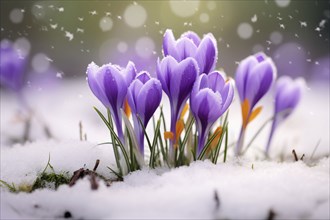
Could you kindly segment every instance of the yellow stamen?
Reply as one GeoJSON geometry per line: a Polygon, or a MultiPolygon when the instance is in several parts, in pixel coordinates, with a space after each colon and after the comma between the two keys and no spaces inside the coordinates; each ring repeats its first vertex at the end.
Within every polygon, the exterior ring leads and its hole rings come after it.
{"type": "Polygon", "coordinates": [[[185,115],[189,109],[189,105],[190,104],[186,103],[181,113],[180,118],[181,119],[183,119],[185,115]]]}
{"type": "Polygon", "coordinates": [[[124,104],[124,111],[127,117],[129,118],[131,114],[131,109],[128,103],[127,99],[126,97],[124,104]]]}
{"type": "Polygon", "coordinates": [[[258,107],[254,110],[252,112],[249,118],[248,123],[255,119],[259,114],[261,111],[263,107],[261,106],[258,107]]]}
{"type": "Polygon", "coordinates": [[[243,129],[244,127],[245,129],[248,123],[249,112],[250,106],[249,102],[246,98],[241,105],[242,111],[243,129]]]}

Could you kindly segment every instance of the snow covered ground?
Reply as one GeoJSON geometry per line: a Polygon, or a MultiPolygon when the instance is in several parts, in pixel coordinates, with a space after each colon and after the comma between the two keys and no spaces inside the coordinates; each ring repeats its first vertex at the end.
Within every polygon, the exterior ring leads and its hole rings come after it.
{"type": "MultiPolygon", "coordinates": [[[[68,212],[75,219],[125,218],[142,219],[146,218],[223,219],[267,219],[271,212],[275,213],[275,219],[329,219],[330,192],[329,173],[329,86],[308,85],[301,103],[296,111],[279,128],[272,145],[270,161],[263,160],[260,151],[266,143],[269,127],[264,130],[256,140],[245,157],[238,159],[233,157],[233,150],[229,149],[228,162],[215,165],[207,161],[194,163],[190,166],[169,170],[165,168],[153,170],[145,169],[130,174],[121,182],[113,182],[109,188],[101,182],[98,190],[92,192],[88,178],[77,182],[74,187],[62,186],[56,191],[45,189],[28,194],[24,193],[14,194],[1,187],[1,206],[0,215],[1,219],[12,219],[59,218],[68,217],[68,212]],[[291,152],[294,148],[299,156],[305,154],[304,161],[294,162],[291,152]],[[312,154],[318,142],[318,146],[311,161],[312,154]],[[279,155],[283,155],[284,160],[282,163],[279,155]]],[[[82,167],[92,169],[97,158],[101,161],[97,172],[107,177],[112,177],[106,166],[114,166],[111,145],[98,145],[109,140],[108,132],[92,108],[94,106],[103,109],[97,99],[92,96],[85,81],[64,81],[50,88],[27,88],[24,93],[39,119],[31,122],[32,141],[23,145],[11,145],[11,139],[16,138],[23,132],[23,124],[17,115],[19,105],[12,95],[2,92],[0,105],[1,133],[1,172],[0,179],[16,185],[27,183],[31,184],[46,165],[50,154],[51,163],[56,172],[67,171],[72,172],[82,167]],[[42,123],[47,124],[53,136],[53,140],[48,140],[42,130],[42,123]],[[88,141],[79,141],[79,120],[83,125],[83,132],[87,134],[88,141]]],[[[235,141],[238,135],[241,118],[237,99],[230,109],[230,142],[235,141]]],[[[271,116],[272,103],[270,95],[262,103],[265,109],[260,117],[250,125],[247,140],[252,136],[263,122],[271,116]]]]}

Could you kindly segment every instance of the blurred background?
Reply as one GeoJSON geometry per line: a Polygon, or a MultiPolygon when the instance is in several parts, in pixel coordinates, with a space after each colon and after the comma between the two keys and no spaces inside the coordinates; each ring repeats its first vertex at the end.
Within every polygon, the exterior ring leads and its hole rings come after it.
{"type": "Polygon", "coordinates": [[[34,81],[51,80],[59,80],[85,77],[87,65],[92,61],[99,65],[110,62],[125,65],[130,60],[136,63],[138,70],[147,70],[154,74],[156,59],[162,56],[162,39],[164,31],[168,28],[172,29],[177,39],[184,32],[190,30],[197,32],[201,36],[209,32],[213,33],[218,43],[219,56],[217,68],[223,68],[227,74],[233,76],[239,61],[251,54],[259,51],[263,51],[274,59],[280,75],[303,76],[310,81],[324,81],[329,84],[329,35],[330,1],[326,0],[292,0],[228,1],[86,1],[81,0],[55,1],[16,1],[1,0],[1,40],[8,39],[14,43],[28,59],[25,72],[28,76],[24,82],[31,85],[34,81]]]}

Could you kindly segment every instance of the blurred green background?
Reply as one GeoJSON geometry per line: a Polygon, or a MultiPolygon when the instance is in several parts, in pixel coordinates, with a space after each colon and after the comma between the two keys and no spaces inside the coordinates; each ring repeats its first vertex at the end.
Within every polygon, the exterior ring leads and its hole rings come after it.
{"type": "Polygon", "coordinates": [[[56,79],[76,78],[85,77],[86,67],[92,60],[99,65],[110,62],[125,65],[130,60],[136,63],[138,70],[144,69],[154,73],[157,58],[162,56],[162,39],[164,31],[168,28],[172,29],[176,37],[189,30],[195,31],[201,36],[209,32],[213,33],[218,43],[219,56],[217,68],[223,68],[227,74],[233,76],[238,62],[247,56],[258,51],[263,51],[274,59],[280,75],[304,76],[307,80],[319,80],[329,82],[329,33],[330,1],[320,0],[285,0],[200,1],[88,1],[82,0],[60,1],[16,1],[1,0],[1,40],[8,39],[16,43],[24,52],[29,54],[29,64],[26,71],[31,76],[37,78],[43,76],[56,79]]]}

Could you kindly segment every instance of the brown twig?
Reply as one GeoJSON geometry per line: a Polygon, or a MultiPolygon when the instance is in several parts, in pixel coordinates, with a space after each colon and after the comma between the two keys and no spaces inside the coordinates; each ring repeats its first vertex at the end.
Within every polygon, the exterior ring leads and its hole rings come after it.
{"type": "Polygon", "coordinates": [[[303,154],[300,159],[301,160],[303,160],[305,156],[305,154],[303,154]]]}
{"type": "Polygon", "coordinates": [[[215,208],[217,209],[215,210],[219,210],[220,206],[220,199],[216,190],[214,192],[214,200],[216,204],[215,208]]]}
{"type": "Polygon", "coordinates": [[[268,215],[266,219],[267,220],[271,220],[275,219],[276,214],[271,208],[268,213],[268,215]]]}
{"type": "Polygon", "coordinates": [[[83,130],[82,123],[83,122],[79,121],[79,133],[80,141],[83,141],[83,130]]]}
{"type": "Polygon", "coordinates": [[[100,161],[101,160],[97,159],[93,169],[94,173],[99,165],[100,161]]]}
{"type": "Polygon", "coordinates": [[[292,153],[294,157],[295,161],[298,161],[298,157],[295,150],[293,148],[292,153]]]}

